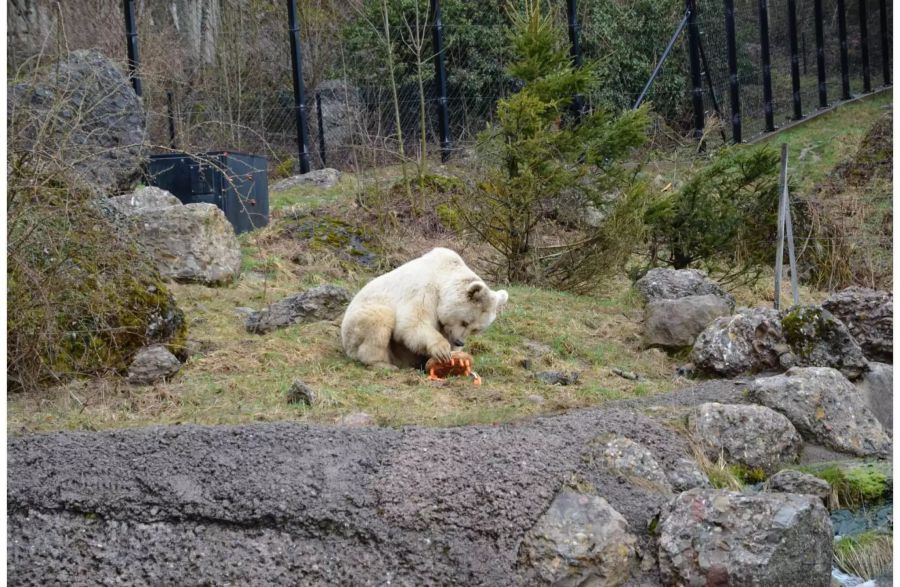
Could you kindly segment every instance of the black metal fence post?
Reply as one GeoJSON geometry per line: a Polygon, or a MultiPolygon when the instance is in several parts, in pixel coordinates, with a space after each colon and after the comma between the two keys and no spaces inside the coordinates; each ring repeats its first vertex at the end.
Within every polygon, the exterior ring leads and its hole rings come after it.
{"type": "Polygon", "coordinates": [[[739,144],[742,140],[742,128],[740,94],[737,59],[735,21],[734,0],[724,0],[725,10],[725,23],[727,56],[729,72],[729,88],[731,112],[732,139],[735,144],[739,144]]]}
{"type": "Polygon", "coordinates": [[[137,96],[142,96],[142,86],[141,79],[138,73],[139,63],[139,55],[137,39],[137,34],[133,0],[123,0],[124,17],[125,21],[128,68],[134,90],[137,96]]]}
{"type": "MultiPolygon", "coordinates": [[[[570,41],[570,53],[572,57],[574,66],[579,69],[582,65],[582,56],[579,38],[579,28],[577,17],[577,0],[567,0],[568,29],[570,41]]],[[[580,95],[573,96],[573,107],[575,111],[576,118],[580,120],[584,112],[584,98],[580,95]]]]}
{"type": "Polygon", "coordinates": [[[770,132],[775,130],[774,121],[774,108],[771,75],[770,48],[769,42],[768,19],[768,0],[758,0],[758,6],[761,52],[761,60],[763,79],[763,88],[765,123],[765,131],[770,132]]]}
{"type": "Polygon", "coordinates": [[[883,81],[885,86],[891,85],[890,55],[892,48],[888,41],[888,23],[886,5],[886,0],[879,0],[879,11],[881,46],[882,65],[883,81]]]}
{"type": "Polygon", "coordinates": [[[794,121],[803,118],[802,112],[800,83],[800,68],[797,37],[797,25],[796,0],[788,0],[789,45],[790,43],[791,61],[792,95],[794,121]]]}
{"type": "Polygon", "coordinates": [[[168,124],[170,140],[170,148],[175,149],[176,147],[176,142],[174,118],[174,112],[173,93],[171,90],[167,90],[168,120],[168,124]]]}
{"type": "Polygon", "coordinates": [[[702,139],[705,122],[704,118],[703,95],[699,48],[699,29],[697,21],[696,8],[694,0],[686,0],[686,7],[688,14],[688,33],[689,55],[692,94],[694,139],[702,139]]]}
{"type": "Polygon", "coordinates": [[[870,63],[869,58],[867,10],[867,0],[859,0],[859,13],[860,33],[861,55],[863,72],[863,91],[867,93],[871,91],[871,86],[870,63]]]}
{"type": "Polygon", "coordinates": [[[293,72],[294,106],[298,139],[298,151],[301,174],[309,173],[310,169],[308,141],[308,132],[303,78],[302,73],[301,49],[300,44],[296,4],[296,0],[287,0],[290,42],[293,72]]]}
{"type": "Polygon", "coordinates": [[[437,86],[437,99],[441,153],[441,158],[445,163],[450,155],[451,146],[449,136],[449,119],[447,93],[447,81],[444,63],[441,9],[439,0],[431,0],[431,10],[434,19],[433,32],[433,48],[435,55],[435,67],[437,86]]]}
{"type": "Polygon", "coordinates": [[[838,31],[840,42],[840,60],[842,83],[842,100],[848,100],[851,98],[850,85],[848,47],[845,0],[837,0],[838,31]]]}
{"type": "Polygon", "coordinates": [[[315,93],[317,112],[317,117],[319,140],[319,150],[321,162],[323,167],[327,167],[326,158],[326,142],[324,128],[322,107],[320,91],[315,93]]]}
{"type": "Polygon", "coordinates": [[[824,21],[822,0],[814,0],[814,17],[816,44],[818,90],[819,108],[827,108],[827,86],[825,60],[824,39],[824,21]]]}

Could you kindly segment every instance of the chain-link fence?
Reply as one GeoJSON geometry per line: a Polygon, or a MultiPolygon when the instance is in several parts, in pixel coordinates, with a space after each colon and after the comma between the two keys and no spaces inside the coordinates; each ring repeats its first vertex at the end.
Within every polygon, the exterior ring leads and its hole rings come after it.
{"type": "MultiPolygon", "coordinates": [[[[151,140],[158,150],[242,150],[266,155],[274,168],[289,173],[297,161],[298,139],[287,9],[281,0],[147,0],[135,2],[143,95],[151,140]]],[[[434,0],[331,0],[300,1],[299,15],[309,159],[312,167],[361,168],[417,157],[424,148],[430,156],[440,153],[439,95],[435,64],[434,0]]],[[[852,96],[888,84],[891,5],[883,0],[795,0],[769,4],[764,0],[696,0],[704,117],[718,112],[730,141],[738,102],[743,141],[772,129],[765,119],[768,107],[776,127],[794,119],[795,83],[803,117],[847,97],[844,78],[852,96]],[[789,6],[796,10],[797,79],[792,79],[789,6]],[[735,64],[729,68],[726,8],[733,4],[735,64]],[[768,42],[771,100],[766,100],[763,55],[768,42]],[[761,38],[760,10],[767,8],[768,40],[761,38]],[[841,29],[846,37],[846,67],[841,68],[841,29]],[[821,13],[821,51],[817,52],[816,16],[821,13]]],[[[686,10],[684,0],[578,0],[548,2],[558,15],[560,38],[566,39],[567,11],[577,6],[577,28],[584,59],[596,63],[601,73],[599,83],[586,101],[590,108],[630,109],[639,95],[686,10]]],[[[497,102],[519,88],[505,68],[512,58],[506,2],[441,1],[443,54],[446,76],[449,155],[476,145],[479,132],[494,123],[497,102]]],[[[91,47],[124,62],[125,39],[120,1],[98,0],[92,10],[48,0],[17,0],[9,5],[8,69],[12,77],[38,61],[49,62],[57,53],[91,47]]],[[[662,122],[682,134],[690,133],[693,118],[688,56],[689,34],[683,33],[646,96],[662,122]]]]}

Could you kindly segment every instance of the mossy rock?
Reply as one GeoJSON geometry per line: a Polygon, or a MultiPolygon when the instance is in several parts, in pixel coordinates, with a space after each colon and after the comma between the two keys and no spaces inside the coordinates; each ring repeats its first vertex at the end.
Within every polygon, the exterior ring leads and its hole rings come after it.
{"type": "Polygon", "coordinates": [[[840,370],[848,379],[855,380],[868,369],[868,364],[858,343],[851,335],[846,325],[821,306],[810,305],[793,307],[784,314],[781,321],[783,334],[787,343],[798,359],[798,365],[805,366],[830,367],[840,370]]]}
{"type": "Polygon", "coordinates": [[[374,239],[362,228],[335,217],[310,215],[301,217],[291,221],[282,228],[283,235],[306,241],[312,250],[326,250],[337,254],[344,259],[367,267],[375,264],[379,257],[379,252],[374,239]]]}
{"type": "Polygon", "coordinates": [[[110,221],[111,209],[92,200],[87,193],[69,186],[64,179],[34,177],[25,168],[15,170],[10,177],[10,216],[15,220],[9,230],[9,240],[17,245],[8,255],[8,298],[11,302],[7,325],[8,349],[8,380],[14,389],[30,389],[79,376],[93,376],[111,372],[124,373],[136,353],[145,346],[162,342],[176,356],[186,358],[187,325],[182,312],[151,261],[142,254],[127,231],[110,221]]]}
{"type": "Polygon", "coordinates": [[[817,340],[821,339],[826,333],[826,329],[822,314],[823,309],[815,307],[798,307],[790,310],[782,319],[782,328],[787,341],[795,352],[804,357],[809,355],[817,340]]]}

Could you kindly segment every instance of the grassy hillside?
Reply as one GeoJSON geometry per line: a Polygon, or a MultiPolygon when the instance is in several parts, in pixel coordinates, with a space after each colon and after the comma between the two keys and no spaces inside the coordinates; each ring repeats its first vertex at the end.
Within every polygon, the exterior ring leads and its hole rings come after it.
{"type": "MultiPolygon", "coordinates": [[[[164,423],[232,423],[291,419],[331,423],[352,412],[366,411],[381,425],[448,425],[503,422],[517,417],[599,404],[610,399],[656,393],[688,384],[673,373],[687,358],[640,348],[641,307],[624,276],[588,297],[526,287],[510,287],[510,304],[489,330],[467,342],[485,384],[478,388],[462,378],[436,384],[417,371],[373,372],[346,358],[340,348],[339,321],[296,326],[260,336],[246,333],[238,308],[257,308],[317,284],[334,283],[355,291],[377,273],[439,245],[454,246],[486,278],[477,247],[464,246],[431,217],[415,226],[399,215],[359,230],[370,212],[355,201],[361,184],[393,175],[396,170],[381,170],[377,178],[345,175],[339,185],[325,190],[306,187],[271,194],[272,224],[260,232],[242,236],[243,272],[236,285],[214,289],[196,285],[171,286],[188,321],[190,359],[173,381],[145,388],[130,387],[118,378],[78,381],[37,394],[7,396],[9,432],[64,429],[101,429],[164,423]],[[296,378],[316,390],[319,400],[312,408],[286,402],[286,392],[296,378]],[[579,384],[565,387],[547,385],[532,378],[535,371],[580,372],[579,384]],[[638,381],[621,377],[613,369],[639,374],[638,381]]],[[[889,93],[838,108],[830,114],[768,140],[788,140],[800,185],[812,186],[855,149],[867,129],[891,105],[889,93]]],[[[770,278],[735,292],[739,305],[772,304],[772,283],[770,278]]],[[[667,165],[661,181],[677,180],[679,165],[667,165]]],[[[803,288],[803,301],[820,300],[825,294],[803,288]]]]}

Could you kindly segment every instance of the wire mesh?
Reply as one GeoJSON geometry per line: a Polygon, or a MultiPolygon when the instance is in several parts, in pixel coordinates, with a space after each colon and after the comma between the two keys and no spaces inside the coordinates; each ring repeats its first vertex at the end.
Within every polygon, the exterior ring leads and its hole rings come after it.
{"type": "MultiPolygon", "coordinates": [[[[262,153],[275,166],[290,167],[298,152],[287,19],[283,4],[274,0],[252,3],[220,0],[201,3],[196,14],[176,11],[183,4],[137,3],[138,37],[149,137],[158,150],[208,151],[226,149],[262,153]]],[[[378,20],[381,3],[360,0],[333,12],[330,20],[315,12],[329,3],[302,5],[300,17],[310,159],[315,166],[353,167],[384,164],[440,150],[431,14],[423,0],[417,28],[410,17],[410,2],[396,2],[388,35],[378,20]],[[318,127],[317,93],[322,101],[322,127],[318,127]],[[395,63],[392,76],[387,60],[389,46],[395,63]]],[[[495,123],[497,102],[521,87],[508,73],[510,23],[502,3],[447,2],[443,14],[449,138],[453,152],[462,152],[477,143],[479,132],[495,123]]],[[[684,1],[583,2],[579,2],[578,23],[584,60],[598,64],[602,80],[585,100],[591,108],[626,109],[634,104],[684,14],[684,1]]],[[[16,12],[9,18],[8,69],[12,78],[39,53],[44,63],[69,50],[94,48],[124,63],[126,44],[119,1],[97,0],[96,10],[89,14],[72,4],[55,3],[43,13],[16,12]]],[[[761,0],[734,0],[738,75],[744,141],[760,135],[765,129],[759,10],[761,0]]],[[[731,117],[724,0],[697,0],[702,55],[704,107],[708,116],[718,111],[729,139],[731,117]]],[[[663,122],[685,135],[691,130],[691,108],[686,34],[682,34],[646,97],[663,122]]],[[[859,6],[865,7],[871,89],[884,86],[880,0],[845,0],[849,73],[852,94],[862,93],[863,44],[859,6]]],[[[793,118],[787,2],[768,3],[773,104],[776,125],[782,126],[793,118]]],[[[802,115],[813,114],[818,107],[814,0],[796,0],[802,115]]],[[[827,97],[830,105],[841,99],[840,43],[838,33],[838,0],[822,0],[827,97]]],[[[565,2],[551,2],[565,36],[565,2]]],[[[890,2],[886,2],[888,39],[892,39],[890,2]]]]}

